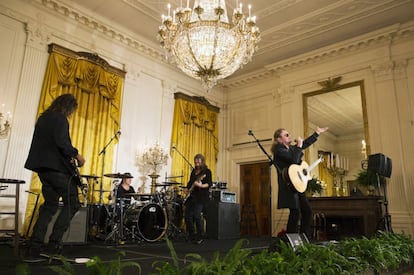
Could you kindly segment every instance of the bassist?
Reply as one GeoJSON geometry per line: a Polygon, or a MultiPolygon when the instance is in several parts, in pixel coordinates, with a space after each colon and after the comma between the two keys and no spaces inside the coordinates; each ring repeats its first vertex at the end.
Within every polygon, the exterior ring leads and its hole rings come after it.
{"type": "Polygon", "coordinates": [[[276,130],[274,134],[274,139],[272,147],[272,151],[274,159],[274,163],[278,171],[278,209],[285,208],[289,208],[289,216],[286,231],[289,233],[305,233],[309,237],[311,227],[312,211],[309,203],[306,197],[305,192],[301,193],[293,190],[290,185],[283,176],[283,169],[289,168],[290,165],[295,164],[300,164],[303,156],[303,150],[307,148],[315,142],[316,142],[320,134],[328,130],[328,127],[322,128],[318,127],[314,133],[306,139],[298,138],[294,141],[297,144],[291,145],[291,137],[286,129],[281,128],[276,130]],[[300,219],[300,229],[298,224],[300,219]]]}
{"type": "Polygon", "coordinates": [[[188,191],[185,202],[185,220],[187,233],[190,241],[199,244],[203,241],[204,231],[204,224],[201,215],[207,204],[209,199],[209,189],[212,184],[212,178],[211,171],[205,163],[205,158],[201,153],[194,156],[194,168],[190,175],[190,179],[187,185],[188,191]]]}
{"type": "Polygon", "coordinates": [[[78,166],[83,166],[86,160],[79,153],[77,148],[73,147],[69,133],[69,125],[68,118],[77,108],[78,104],[76,98],[70,94],[64,94],[57,97],[45,111],[41,114],[36,123],[28,157],[25,164],[25,168],[36,172],[42,184],[42,194],[44,198],[44,202],[39,209],[39,216],[33,230],[30,241],[28,252],[24,259],[25,262],[39,262],[43,260],[40,256],[41,250],[47,230],[48,225],[54,214],[58,211],[59,199],[62,198],[63,206],[59,215],[57,218],[50,236],[46,253],[49,254],[60,254],[62,249],[62,238],[65,232],[70,225],[71,219],[80,207],[78,193],[77,180],[74,171],[70,169],[70,159],[76,159],[78,166]]]}

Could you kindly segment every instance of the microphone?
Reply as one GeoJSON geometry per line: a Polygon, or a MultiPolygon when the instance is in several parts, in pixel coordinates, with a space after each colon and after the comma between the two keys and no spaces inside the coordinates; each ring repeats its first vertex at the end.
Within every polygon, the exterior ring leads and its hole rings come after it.
{"type": "Polygon", "coordinates": [[[253,135],[253,133],[251,129],[248,130],[248,135],[253,135]]]}

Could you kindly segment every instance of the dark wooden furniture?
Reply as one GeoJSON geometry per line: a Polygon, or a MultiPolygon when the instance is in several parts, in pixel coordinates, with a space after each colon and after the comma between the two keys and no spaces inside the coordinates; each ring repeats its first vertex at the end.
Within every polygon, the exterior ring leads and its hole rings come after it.
{"type": "Polygon", "coordinates": [[[0,194],[1,199],[2,198],[10,198],[14,199],[14,205],[15,203],[14,211],[2,211],[1,210],[0,215],[13,215],[14,217],[14,228],[12,229],[0,229],[0,232],[5,233],[9,233],[13,234],[14,246],[14,252],[16,256],[19,255],[19,203],[20,185],[25,183],[26,182],[22,180],[14,179],[0,178],[0,183],[3,184],[15,184],[16,186],[15,190],[15,194],[0,194]]]}
{"type": "Polygon", "coordinates": [[[309,198],[310,205],[311,205],[314,217],[314,232],[319,233],[316,231],[322,232],[323,239],[341,239],[345,237],[353,237],[362,236],[371,237],[377,230],[382,218],[382,197],[374,196],[369,196],[349,197],[315,197],[309,198]]]}

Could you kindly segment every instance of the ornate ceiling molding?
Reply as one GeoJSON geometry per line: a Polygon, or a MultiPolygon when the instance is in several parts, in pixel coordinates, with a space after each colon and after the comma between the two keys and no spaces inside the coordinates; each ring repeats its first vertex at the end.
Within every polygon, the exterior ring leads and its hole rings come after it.
{"type": "MultiPolygon", "coordinates": [[[[259,48],[258,54],[276,50],[294,43],[298,43],[327,32],[327,30],[337,29],[339,27],[348,25],[362,20],[373,14],[385,12],[393,8],[406,4],[409,0],[398,1],[380,0],[375,1],[335,1],[331,4],[319,9],[315,12],[300,16],[294,20],[284,22],[262,31],[262,36],[263,40],[259,48]]],[[[276,8],[272,13],[267,15],[271,16],[277,16],[276,8]]]]}
{"type": "Polygon", "coordinates": [[[265,66],[265,69],[244,75],[241,75],[233,79],[223,81],[225,86],[231,88],[236,88],[247,84],[251,84],[255,81],[261,81],[274,77],[283,72],[287,72],[305,66],[328,60],[349,54],[349,53],[356,52],[392,43],[394,44],[403,41],[403,39],[410,39],[414,37],[414,22],[410,22],[410,24],[400,25],[395,25],[367,34],[351,39],[304,54],[265,66]]]}
{"type": "Polygon", "coordinates": [[[142,42],[136,39],[131,35],[121,32],[113,28],[107,24],[101,22],[91,17],[61,3],[55,0],[33,0],[47,9],[59,14],[64,17],[69,21],[74,21],[78,24],[80,24],[87,28],[100,33],[110,39],[115,40],[127,46],[136,50],[147,57],[149,57],[165,64],[166,64],[165,59],[164,52],[142,42]]]}

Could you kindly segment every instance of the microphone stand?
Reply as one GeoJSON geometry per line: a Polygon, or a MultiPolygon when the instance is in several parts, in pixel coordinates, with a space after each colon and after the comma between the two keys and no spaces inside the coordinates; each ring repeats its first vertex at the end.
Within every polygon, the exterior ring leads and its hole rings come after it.
{"type": "Polygon", "coordinates": [[[251,130],[249,130],[248,135],[251,135],[255,140],[259,147],[262,151],[267,157],[269,161],[269,165],[275,164],[274,163],[271,157],[266,151],[260,143],[260,142],[255,136],[251,130]]]}
{"type": "Polygon", "coordinates": [[[192,165],[179,150],[174,146],[171,148],[174,149],[184,160],[191,168],[191,170],[194,170],[194,167],[192,165]]]}
{"type": "MultiPolygon", "coordinates": [[[[270,184],[270,188],[269,192],[270,192],[269,196],[270,218],[271,221],[272,217],[272,190],[271,175],[271,171],[270,167],[273,165],[275,166],[277,171],[279,171],[278,167],[273,161],[271,157],[266,151],[263,147],[258,139],[257,139],[251,129],[248,131],[248,135],[252,136],[262,151],[267,157],[269,161],[269,168],[270,184]]],[[[272,222],[270,222],[269,225],[269,232],[272,232],[272,222]]],[[[271,235],[272,237],[272,234],[271,235]]]]}
{"type": "Polygon", "coordinates": [[[100,152],[98,155],[98,156],[103,155],[102,163],[101,180],[99,194],[99,204],[102,204],[103,190],[103,181],[105,162],[106,150],[107,148],[117,136],[117,135],[121,133],[120,131],[119,131],[115,133],[115,134],[104,147],[100,152]]]}

